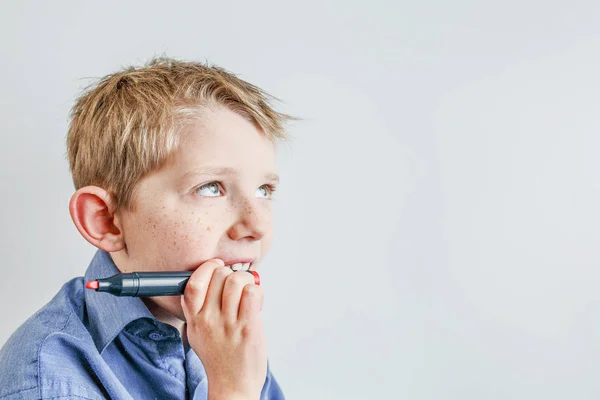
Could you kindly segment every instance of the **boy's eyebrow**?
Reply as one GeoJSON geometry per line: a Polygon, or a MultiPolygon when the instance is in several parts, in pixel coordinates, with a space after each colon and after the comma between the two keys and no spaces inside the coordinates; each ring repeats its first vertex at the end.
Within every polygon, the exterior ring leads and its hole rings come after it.
{"type": "MultiPolygon", "coordinates": [[[[187,172],[182,176],[182,180],[198,175],[204,175],[227,176],[233,176],[238,173],[236,169],[229,167],[205,167],[203,168],[195,169],[187,172]]],[[[279,183],[279,174],[271,172],[265,174],[265,179],[271,182],[279,183]]]]}

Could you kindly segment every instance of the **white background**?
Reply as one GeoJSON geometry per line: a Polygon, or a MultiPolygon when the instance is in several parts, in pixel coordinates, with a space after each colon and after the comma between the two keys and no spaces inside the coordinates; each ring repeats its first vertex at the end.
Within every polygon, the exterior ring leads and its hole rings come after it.
{"type": "Polygon", "coordinates": [[[568,1],[389,1],[213,2],[117,1],[88,2],[74,1],[3,1],[0,13],[0,176],[1,190],[0,301],[2,313],[0,344],[69,279],[83,274],[95,250],[77,232],[68,215],[68,200],[74,191],[67,166],[65,142],[69,111],[76,96],[91,80],[162,53],[172,57],[208,61],[224,67],[282,99],[277,109],[304,118],[289,127],[294,141],[280,147],[279,162],[282,184],[275,200],[276,239],[260,273],[267,295],[264,310],[272,371],[289,399],[596,399],[600,397],[599,253],[600,147],[600,3],[568,1]]]}

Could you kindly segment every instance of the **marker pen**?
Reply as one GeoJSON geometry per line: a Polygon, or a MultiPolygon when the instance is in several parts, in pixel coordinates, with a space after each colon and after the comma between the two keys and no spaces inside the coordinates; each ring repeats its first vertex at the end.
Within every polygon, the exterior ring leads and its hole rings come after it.
{"type": "MultiPolygon", "coordinates": [[[[121,273],[106,278],[90,281],[85,284],[86,288],[95,290],[98,292],[106,292],[118,296],[134,296],[138,297],[147,296],[164,296],[183,295],[187,282],[193,271],[182,271],[180,272],[143,272],[121,273]]],[[[258,272],[249,270],[245,272],[251,273],[254,276],[255,284],[260,285],[260,278],[258,272]]]]}

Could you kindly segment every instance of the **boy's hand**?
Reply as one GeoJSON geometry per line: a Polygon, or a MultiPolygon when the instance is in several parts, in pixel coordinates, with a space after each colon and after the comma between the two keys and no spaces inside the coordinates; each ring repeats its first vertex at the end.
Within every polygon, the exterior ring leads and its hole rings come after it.
{"type": "Polygon", "coordinates": [[[207,373],[209,393],[209,399],[259,399],[266,378],[267,364],[267,355],[266,340],[260,315],[264,297],[263,289],[254,283],[254,276],[243,271],[234,272],[228,267],[224,267],[222,260],[214,259],[202,264],[189,278],[181,302],[187,325],[187,335],[189,343],[201,360],[207,373]]]}

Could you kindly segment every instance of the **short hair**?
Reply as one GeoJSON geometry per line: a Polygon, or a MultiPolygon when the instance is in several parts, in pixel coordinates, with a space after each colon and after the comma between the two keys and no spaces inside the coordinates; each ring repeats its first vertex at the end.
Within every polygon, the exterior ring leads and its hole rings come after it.
{"type": "Polygon", "coordinates": [[[288,140],[283,124],[297,118],[275,111],[269,104],[269,100],[278,100],[258,87],[239,78],[232,73],[218,66],[163,57],[156,57],[139,68],[131,66],[102,78],[84,90],[75,102],[70,115],[71,120],[67,137],[67,150],[70,170],[76,190],[87,185],[101,186],[110,193],[115,213],[122,207],[133,210],[134,191],[140,179],[148,173],[162,167],[179,147],[182,128],[188,123],[201,117],[201,111],[220,107],[225,107],[248,120],[263,134],[274,143],[277,139],[288,140]]]}

